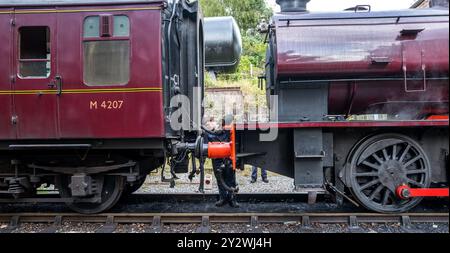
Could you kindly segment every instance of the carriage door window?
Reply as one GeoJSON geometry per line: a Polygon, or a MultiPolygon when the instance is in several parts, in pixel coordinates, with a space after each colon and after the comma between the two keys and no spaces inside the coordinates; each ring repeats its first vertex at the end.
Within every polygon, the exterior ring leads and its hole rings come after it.
{"type": "Polygon", "coordinates": [[[130,70],[130,42],[129,40],[130,26],[128,17],[123,15],[101,15],[88,17],[84,20],[83,43],[83,52],[84,58],[83,69],[84,83],[89,86],[110,86],[125,85],[129,82],[130,70]]]}
{"type": "Polygon", "coordinates": [[[50,74],[51,59],[50,52],[50,31],[48,27],[21,27],[19,30],[19,76],[23,78],[47,78],[50,74]]]}

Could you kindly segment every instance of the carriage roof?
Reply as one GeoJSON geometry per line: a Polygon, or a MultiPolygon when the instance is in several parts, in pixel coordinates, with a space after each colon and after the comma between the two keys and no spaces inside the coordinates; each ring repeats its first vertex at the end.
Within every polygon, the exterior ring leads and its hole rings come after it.
{"type": "Polygon", "coordinates": [[[16,7],[25,6],[49,6],[72,5],[84,5],[107,4],[112,4],[110,5],[119,4],[123,4],[146,3],[156,3],[165,1],[163,0],[0,0],[0,6],[16,7]]]}

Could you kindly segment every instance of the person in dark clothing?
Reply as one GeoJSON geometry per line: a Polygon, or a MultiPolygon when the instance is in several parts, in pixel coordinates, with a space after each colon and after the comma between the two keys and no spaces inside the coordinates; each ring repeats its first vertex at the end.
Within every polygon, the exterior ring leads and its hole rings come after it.
{"type": "MultiPolygon", "coordinates": [[[[222,167],[222,176],[224,180],[225,184],[226,184],[230,187],[237,187],[236,181],[236,177],[235,172],[232,167],[230,159],[214,159],[213,162],[213,167],[215,167],[214,172],[216,179],[219,179],[219,175],[217,174],[216,170],[225,164],[225,168],[222,167]]],[[[218,183],[220,199],[216,202],[216,206],[221,207],[228,203],[232,207],[239,207],[239,205],[235,199],[235,194],[231,192],[226,190],[222,184],[218,183]]]]}
{"type": "MultiPolygon", "coordinates": [[[[239,207],[239,206],[235,199],[235,194],[231,192],[226,190],[224,186],[219,182],[220,178],[218,171],[220,168],[222,171],[222,176],[224,181],[227,186],[235,188],[237,187],[236,178],[235,172],[232,167],[232,161],[229,159],[212,159],[214,174],[218,182],[218,186],[220,199],[216,202],[216,206],[220,207],[226,205],[227,203],[232,207],[239,207]]],[[[230,142],[230,132],[223,129],[225,125],[225,119],[222,122],[222,130],[219,130],[213,133],[208,133],[207,138],[208,142],[230,142]]]]}
{"type": "MultiPolygon", "coordinates": [[[[256,183],[257,179],[258,169],[256,166],[253,166],[252,169],[251,183],[256,183]]],[[[269,183],[266,169],[262,168],[261,167],[261,171],[262,181],[265,183],[269,183]]]]}

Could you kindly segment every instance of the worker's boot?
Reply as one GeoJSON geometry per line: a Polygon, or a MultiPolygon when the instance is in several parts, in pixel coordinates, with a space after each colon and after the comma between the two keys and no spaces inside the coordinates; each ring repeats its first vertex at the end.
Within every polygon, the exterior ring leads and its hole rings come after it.
{"type": "Polygon", "coordinates": [[[269,183],[269,180],[266,178],[262,178],[262,181],[265,183],[269,183]]]}
{"type": "Polygon", "coordinates": [[[225,199],[221,198],[214,204],[218,207],[223,207],[227,202],[225,199]]]}
{"type": "Polygon", "coordinates": [[[230,207],[237,208],[241,207],[240,206],[235,199],[235,198],[236,197],[232,196],[229,202],[230,207]]]}

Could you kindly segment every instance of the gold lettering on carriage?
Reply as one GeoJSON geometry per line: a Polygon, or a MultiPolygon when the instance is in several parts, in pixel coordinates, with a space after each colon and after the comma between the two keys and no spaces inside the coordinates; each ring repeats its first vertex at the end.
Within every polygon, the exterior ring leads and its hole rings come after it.
{"type": "Polygon", "coordinates": [[[89,109],[92,110],[118,110],[123,108],[124,102],[123,100],[111,100],[113,101],[107,100],[103,100],[105,101],[90,101],[89,105],[89,109]]]}

